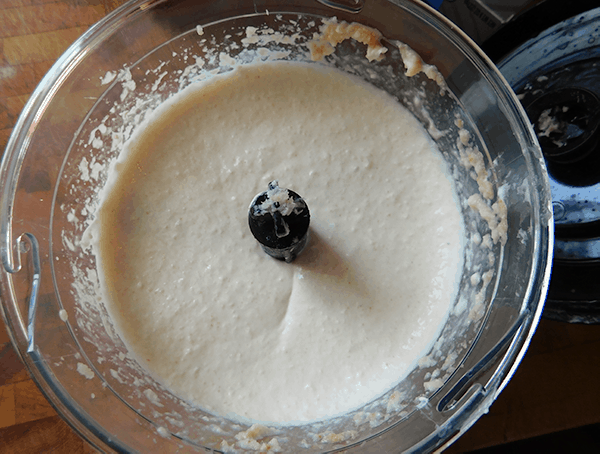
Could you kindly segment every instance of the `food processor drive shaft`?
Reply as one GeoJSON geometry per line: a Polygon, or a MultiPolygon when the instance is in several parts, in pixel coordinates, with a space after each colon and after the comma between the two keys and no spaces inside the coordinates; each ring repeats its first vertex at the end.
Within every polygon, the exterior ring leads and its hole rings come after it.
{"type": "Polygon", "coordinates": [[[284,260],[288,263],[292,262],[305,247],[308,242],[308,231],[310,220],[310,213],[307,205],[300,195],[288,189],[280,188],[276,179],[268,184],[268,190],[257,195],[253,200],[249,208],[248,218],[250,230],[267,254],[279,260],[284,260]]]}

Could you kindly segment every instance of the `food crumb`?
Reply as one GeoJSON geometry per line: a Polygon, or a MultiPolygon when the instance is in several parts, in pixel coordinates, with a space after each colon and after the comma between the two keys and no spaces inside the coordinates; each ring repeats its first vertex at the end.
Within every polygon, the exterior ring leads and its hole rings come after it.
{"type": "Polygon", "coordinates": [[[363,44],[367,45],[366,59],[370,61],[377,61],[381,60],[388,49],[381,44],[382,35],[378,30],[356,23],[350,23],[343,21],[338,23],[334,17],[332,20],[326,20],[321,30],[321,34],[316,41],[309,42],[309,48],[311,52],[311,58],[315,61],[319,61],[329,55],[334,54],[335,46],[348,39],[352,39],[363,44]]]}
{"type": "Polygon", "coordinates": [[[95,375],[93,371],[86,365],[82,363],[78,362],[77,365],[77,372],[89,380],[94,378],[95,375]]]}

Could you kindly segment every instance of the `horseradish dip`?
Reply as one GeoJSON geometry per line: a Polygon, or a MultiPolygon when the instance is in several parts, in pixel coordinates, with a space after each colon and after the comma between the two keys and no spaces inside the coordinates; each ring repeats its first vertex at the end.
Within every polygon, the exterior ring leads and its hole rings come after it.
{"type": "Polygon", "coordinates": [[[454,190],[439,151],[420,123],[391,96],[343,72],[319,65],[278,62],[243,65],[226,74],[192,85],[160,106],[135,132],[110,170],[95,219],[87,231],[97,260],[101,288],[120,336],[140,363],[175,394],[213,414],[276,424],[304,422],[332,417],[359,407],[382,395],[409,373],[437,337],[456,295],[461,266],[463,229],[454,190]],[[310,243],[292,264],[267,257],[248,229],[248,203],[273,180],[301,194],[311,209],[310,243]]]}

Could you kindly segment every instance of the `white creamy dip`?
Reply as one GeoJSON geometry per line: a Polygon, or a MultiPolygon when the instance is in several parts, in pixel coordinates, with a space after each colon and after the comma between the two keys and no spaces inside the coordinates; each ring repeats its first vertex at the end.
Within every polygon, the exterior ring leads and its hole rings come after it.
{"type": "Polygon", "coordinates": [[[229,74],[192,86],[163,105],[136,131],[110,172],[97,215],[88,232],[99,264],[100,280],[111,314],[127,347],[154,376],[177,394],[213,413],[279,423],[327,418],[361,406],[384,393],[407,374],[436,338],[456,293],[456,282],[461,265],[463,229],[453,189],[442,159],[423,127],[409,112],[387,94],[341,72],[314,64],[266,63],[240,66],[229,74]],[[265,190],[272,179],[302,195],[311,211],[310,244],[292,264],[267,257],[251,234],[247,223],[248,207],[254,195],[265,190]]]}

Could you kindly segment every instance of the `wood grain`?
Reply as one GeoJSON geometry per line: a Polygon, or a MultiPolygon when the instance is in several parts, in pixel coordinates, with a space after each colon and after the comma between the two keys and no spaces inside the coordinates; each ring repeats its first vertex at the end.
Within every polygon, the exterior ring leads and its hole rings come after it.
{"type": "MultiPolygon", "coordinates": [[[[62,53],[93,24],[126,1],[124,0],[0,0],[0,150],[4,150],[19,115],[30,95],[46,73],[62,53]]],[[[82,439],[59,417],[31,379],[11,344],[4,325],[0,322],[0,453],[27,453],[50,452],[60,454],[85,454],[96,453],[95,449],[82,439]]]]}
{"type": "Polygon", "coordinates": [[[80,36],[86,31],[88,27],[73,27],[31,35],[26,35],[4,38],[4,58],[8,65],[14,66],[26,64],[37,63],[50,60],[55,60],[80,36]]]}
{"type": "Polygon", "coordinates": [[[464,452],[600,422],[600,393],[597,385],[600,374],[600,325],[588,326],[542,320],[533,338],[527,353],[512,379],[491,408],[469,431],[446,451],[450,454],[464,452]]]}
{"type": "Polygon", "coordinates": [[[89,454],[97,451],[78,436],[57,414],[30,377],[11,344],[4,324],[0,324],[0,453],[28,454],[42,452],[51,452],[59,454],[89,454]]]}
{"type": "Polygon", "coordinates": [[[73,432],[69,426],[57,416],[52,416],[35,421],[16,425],[0,431],[0,439],[3,443],[0,447],[0,451],[4,453],[19,454],[44,453],[69,454],[95,454],[97,451],[76,435],[73,432]]]}
{"type": "Polygon", "coordinates": [[[4,14],[0,17],[0,38],[15,40],[27,35],[43,37],[45,32],[54,32],[75,27],[89,27],[105,16],[106,11],[102,5],[76,5],[65,2],[53,2],[15,8],[8,8],[4,10],[4,14]]]}
{"type": "MultiPolygon", "coordinates": [[[[447,453],[459,453],[574,427],[600,422],[600,393],[597,386],[597,378],[600,374],[600,326],[570,325],[543,320],[534,337],[530,348],[514,377],[486,415],[477,422],[473,428],[448,449],[447,453]]],[[[64,50],[92,24],[124,2],[124,0],[0,0],[0,150],[4,150],[11,131],[27,99],[47,71],[64,50]]],[[[60,454],[88,454],[96,451],[80,438],[59,418],[32,381],[9,341],[5,327],[0,322],[0,453],[26,453],[49,452],[60,454]]]]}
{"type": "Polygon", "coordinates": [[[92,25],[114,9],[123,4],[126,0],[0,0],[0,150],[4,150],[18,116],[30,95],[52,65],[68,47],[92,25]]]}

